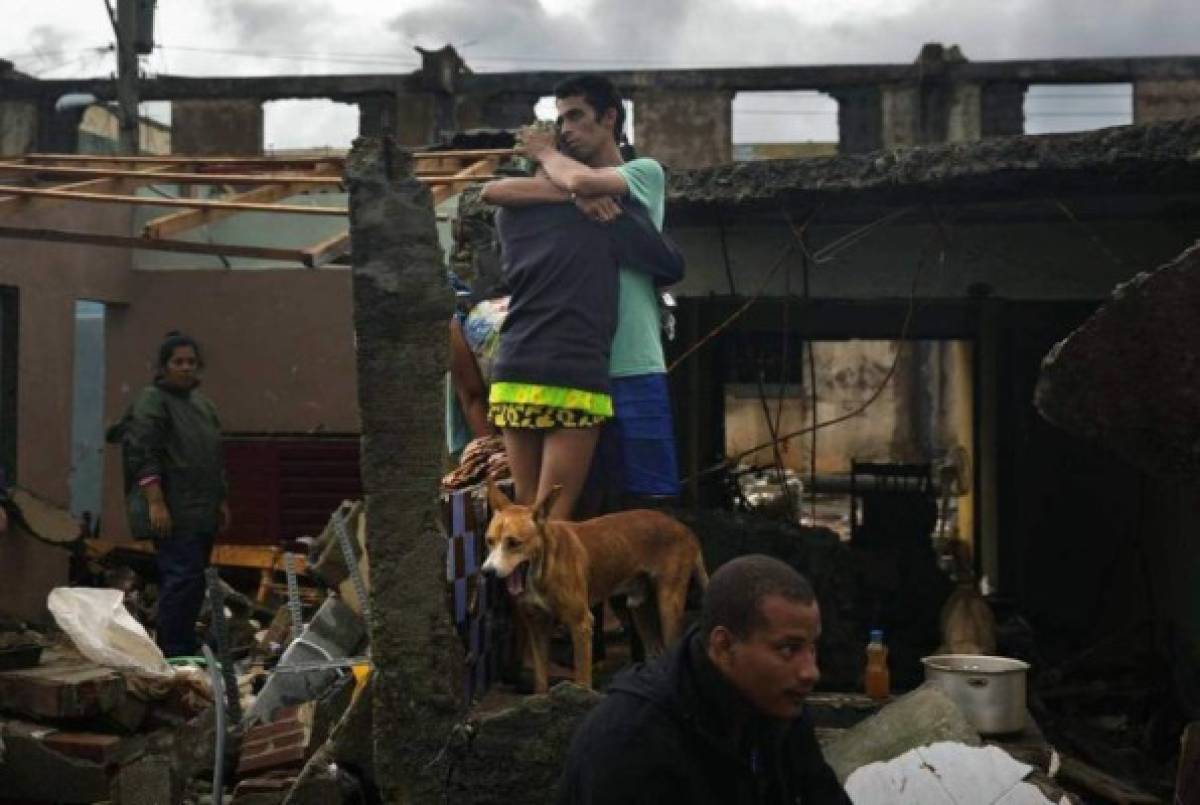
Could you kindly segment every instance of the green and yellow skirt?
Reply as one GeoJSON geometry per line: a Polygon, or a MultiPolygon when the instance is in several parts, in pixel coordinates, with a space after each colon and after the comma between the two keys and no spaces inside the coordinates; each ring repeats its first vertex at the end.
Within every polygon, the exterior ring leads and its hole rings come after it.
{"type": "Polygon", "coordinates": [[[570,388],[501,381],[492,384],[489,395],[489,421],[498,428],[525,429],[585,428],[598,426],[613,416],[613,405],[611,396],[605,393],[570,388]]]}

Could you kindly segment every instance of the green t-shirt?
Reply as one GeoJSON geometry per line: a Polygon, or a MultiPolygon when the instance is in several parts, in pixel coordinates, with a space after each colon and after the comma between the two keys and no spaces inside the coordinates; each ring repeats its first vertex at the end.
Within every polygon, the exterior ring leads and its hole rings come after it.
{"type": "MultiPolygon", "coordinates": [[[[661,324],[657,293],[651,277],[634,266],[620,265],[619,277],[618,322],[611,349],[610,377],[623,377],[666,372],[660,333],[661,324]]],[[[661,165],[651,158],[637,158],[616,168],[627,182],[631,197],[645,206],[655,226],[662,231],[665,203],[665,178],[661,165]]]]}

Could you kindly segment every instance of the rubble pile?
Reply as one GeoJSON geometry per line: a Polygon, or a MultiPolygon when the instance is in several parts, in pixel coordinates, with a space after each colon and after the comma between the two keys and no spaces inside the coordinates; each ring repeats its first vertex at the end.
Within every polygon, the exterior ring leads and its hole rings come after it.
{"type": "MultiPolygon", "coordinates": [[[[219,627],[224,635],[212,645],[224,645],[236,692],[229,700],[213,693],[222,689],[201,657],[166,662],[142,623],[153,625],[153,592],[138,573],[111,555],[79,562],[77,577],[102,586],[55,588],[47,603],[58,629],[35,629],[20,621],[0,619],[0,792],[24,802],[143,804],[233,802],[242,805],[308,801],[341,802],[327,793],[313,799],[313,782],[298,786],[311,759],[340,751],[326,746],[347,714],[369,688],[370,664],[361,597],[368,589],[362,503],[347,503],[337,509],[325,531],[309,545],[308,567],[324,593],[304,579],[304,590],[292,585],[292,599],[259,602],[217,579],[197,629],[206,636],[219,627]],[[216,600],[225,618],[213,618],[211,602],[216,600]]],[[[359,753],[361,762],[338,771],[337,791],[372,791],[370,753],[359,753]]],[[[369,722],[359,739],[370,745],[369,722]]]]}

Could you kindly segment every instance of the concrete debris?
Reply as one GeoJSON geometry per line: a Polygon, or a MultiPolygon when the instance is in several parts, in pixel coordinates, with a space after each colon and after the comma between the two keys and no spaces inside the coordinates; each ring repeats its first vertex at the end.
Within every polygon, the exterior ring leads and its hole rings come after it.
{"type": "Polygon", "coordinates": [[[328,805],[332,802],[365,802],[380,801],[375,765],[375,745],[372,727],[375,682],[373,676],[355,696],[324,742],[313,754],[283,801],[284,805],[328,805]]]}
{"type": "Polygon", "coordinates": [[[1200,308],[1200,243],[1167,264],[1118,286],[1105,304],[1077,330],[1053,348],[1044,360],[1034,402],[1044,418],[1076,436],[1096,441],[1143,470],[1156,475],[1195,475],[1200,473],[1200,421],[1193,412],[1200,410],[1200,322],[1195,314],[1200,308]]]}
{"type": "Polygon", "coordinates": [[[276,669],[245,716],[244,723],[248,726],[271,721],[276,711],[281,708],[317,699],[335,682],[347,673],[348,669],[328,666],[332,662],[351,657],[366,638],[366,628],[361,618],[346,604],[333,596],[327,598],[300,636],[293,641],[283,655],[276,669]],[[293,671],[279,671],[293,666],[315,666],[319,667],[293,671]]]}
{"type": "Polygon", "coordinates": [[[309,572],[327,586],[337,591],[338,595],[352,611],[361,616],[363,611],[337,535],[333,517],[340,518],[344,521],[346,531],[357,559],[360,576],[369,594],[370,585],[369,564],[366,549],[366,521],[362,501],[345,501],[334,513],[314,545],[311,553],[316,557],[310,566],[309,572]]]}
{"type": "Polygon", "coordinates": [[[553,802],[571,738],[577,726],[601,698],[600,694],[570,683],[561,683],[545,694],[525,697],[514,706],[482,717],[455,730],[448,761],[450,768],[446,794],[447,801],[486,804],[553,802]]]}
{"type": "Polygon", "coordinates": [[[853,771],[870,763],[889,761],[914,748],[941,741],[950,741],[972,746],[980,746],[980,738],[954,702],[939,688],[930,684],[926,684],[883,708],[875,715],[859,723],[825,745],[823,754],[840,779],[845,782],[853,771]]]}

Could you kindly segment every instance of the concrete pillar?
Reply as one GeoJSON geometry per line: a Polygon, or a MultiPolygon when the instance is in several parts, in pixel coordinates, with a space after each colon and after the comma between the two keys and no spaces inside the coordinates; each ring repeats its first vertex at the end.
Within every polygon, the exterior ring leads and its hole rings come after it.
{"type": "MultiPolygon", "coordinates": [[[[938,141],[954,143],[978,141],[982,137],[981,124],[981,89],[978,84],[957,82],[947,86],[944,130],[936,132],[942,136],[938,141]]],[[[938,120],[938,128],[941,129],[941,124],[938,120]]]]}
{"type": "Polygon", "coordinates": [[[642,91],[634,95],[636,124],[636,146],[639,154],[650,156],[673,168],[701,168],[732,162],[731,118],[732,91],[642,91]]]}
{"type": "Polygon", "coordinates": [[[1188,79],[1186,80],[1155,80],[1139,81],[1134,84],[1134,112],[1133,119],[1135,124],[1151,123],[1178,119],[1200,115],[1200,79],[1188,79]]]}
{"type": "Polygon", "coordinates": [[[1024,133],[1024,102],[1027,85],[1015,82],[996,82],[983,85],[981,99],[981,137],[1019,135],[1024,133]]]}
{"type": "Polygon", "coordinates": [[[881,88],[877,86],[868,86],[834,90],[829,93],[838,101],[839,153],[844,154],[864,153],[879,150],[882,146],[882,121],[881,88]]]}
{"type": "Polygon", "coordinates": [[[173,101],[172,106],[172,152],[177,154],[200,155],[236,155],[253,156],[263,154],[263,111],[261,102],[256,99],[237,99],[233,100],[203,100],[173,101]]]}
{"type": "Polygon", "coordinates": [[[917,145],[921,143],[921,120],[920,87],[916,85],[896,85],[881,87],[881,147],[886,148],[917,145]]]}
{"type": "Polygon", "coordinates": [[[355,101],[359,110],[359,125],[358,132],[359,136],[381,137],[385,132],[390,133],[394,132],[397,112],[397,98],[393,95],[380,95],[361,98],[355,101]]]}
{"type": "Polygon", "coordinates": [[[982,137],[982,90],[978,84],[945,80],[934,80],[926,82],[886,86],[881,89],[881,138],[883,147],[890,147],[976,141],[982,137]]]}
{"type": "Polygon", "coordinates": [[[440,104],[439,97],[430,93],[399,95],[396,111],[395,124],[393,130],[397,144],[408,147],[428,145],[436,140],[437,124],[440,104]]]}
{"type": "Polygon", "coordinates": [[[10,102],[0,102],[0,156],[12,156],[24,154],[34,149],[39,129],[38,110],[33,102],[12,101],[10,102]]]}

